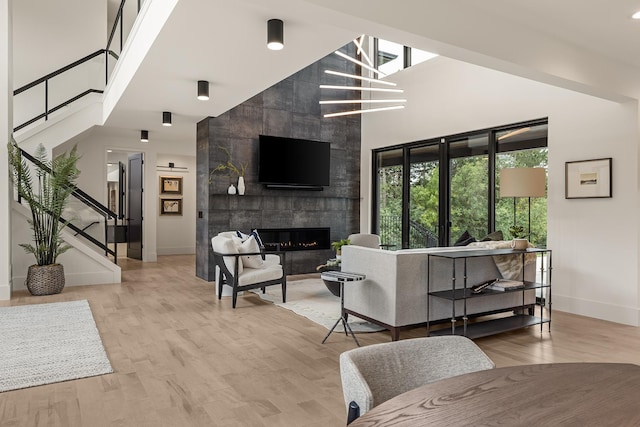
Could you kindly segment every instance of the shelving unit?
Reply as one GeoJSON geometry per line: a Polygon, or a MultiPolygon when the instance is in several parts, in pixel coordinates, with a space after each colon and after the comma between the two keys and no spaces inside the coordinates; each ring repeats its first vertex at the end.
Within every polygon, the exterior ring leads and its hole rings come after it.
{"type": "Polygon", "coordinates": [[[551,250],[545,249],[530,248],[525,250],[499,249],[487,249],[433,252],[428,255],[430,266],[432,257],[436,257],[448,259],[452,262],[452,269],[451,290],[431,291],[431,278],[428,274],[427,289],[429,297],[440,298],[451,301],[452,310],[451,323],[451,328],[447,328],[431,331],[429,320],[427,324],[428,335],[462,335],[473,339],[532,326],[539,325],[541,334],[545,323],[551,331],[551,281],[552,261],[551,250]],[[498,291],[487,288],[480,293],[475,294],[467,284],[467,259],[476,257],[495,256],[497,255],[520,255],[522,260],[522,281],[524,287],[512,290],[498,291]],[[469,323],[467,312],[467,300],[477,298],[488,298],[507,293],[520,293],[522,297],[522,307],[515,307],[514,315],[486,320],[479,319],[475,322],[469,323]],[[534,254],[541,257],[540,267],[538,276],[539,282],[530,282],[524,280],[525,255],[534,254]],[[540,297],[536,298],[536,302],[533,310],[529,310],[531,304],[525,304],[525,292],[540,289],[540,297]],[[461,287],[456,287],[456,266],[457,262],[462,262],[464,274],[461,287]],[[463,308],[462,313],[456,313],[456,301],[463,301],[463,308]],[[519,312],[524,313],[527,309],[529,314],[515,314],[519,312]],[[462,326],[456,325],[462,319],[462,326]],[[548,305],[546,315],[544,308],[548,305]]]}

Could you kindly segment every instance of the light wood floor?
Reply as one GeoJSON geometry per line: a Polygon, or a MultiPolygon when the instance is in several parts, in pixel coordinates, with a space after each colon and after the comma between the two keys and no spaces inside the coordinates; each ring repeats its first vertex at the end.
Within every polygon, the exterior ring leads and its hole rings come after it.
{"type": "MultiPolygon", "coordinates": [[[[252,296],[241,297],[235,310],[231,309],[230,298],[216,299],[213,284],[195,278],[194,256],[162,256],[157,264],[127,260],[123,261],[123,284],[68,287],[58,296],[38,297],[19,292],[10,302],[0,302],[1,306],[88,299],[115,373],[107,375],[0,393],[0,426],[337,426],[344,425],[345,413],[340,382],[338,358],[341,352],[354,348],[353,339],[334,333],[322,346],[325,329],[304,318],[252,296]]],[[[590,361],[640,363],[640,329],[553,311],[552,333],[533,328],[477,340],[477,344],[500,366],[531,363],[590,361]]],[[[389,333],[358,334],[362,345],[389,341],[389,333]]],[[[402,338],[424,336],[424,328],[402,333],[402,338]]]]}

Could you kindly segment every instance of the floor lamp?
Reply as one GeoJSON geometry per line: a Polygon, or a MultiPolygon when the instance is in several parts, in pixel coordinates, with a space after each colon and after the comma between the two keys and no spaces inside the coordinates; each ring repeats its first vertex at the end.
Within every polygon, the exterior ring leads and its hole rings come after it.
{"type": "Polygon", "coordinates": [[[544,197],[546,192],[546,170],[543,168],[505,168],[500,171],[500,197],[514,197],[514,227],[516,224],[516,197],[528,197],[528,232],[530,237],[531,231],[531,197],[544,197]]]}

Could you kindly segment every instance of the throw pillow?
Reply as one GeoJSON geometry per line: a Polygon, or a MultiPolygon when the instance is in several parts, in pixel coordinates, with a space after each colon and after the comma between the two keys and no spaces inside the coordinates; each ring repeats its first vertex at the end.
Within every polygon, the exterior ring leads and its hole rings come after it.
{"type": "MultiPolygon", "coordinates": [[[[264,249],[264,245],[261,239],[257,230],[258,229],[252,229],[251,234],[255,239],[258,245],[261,250],[264,249]]],[[[265,261],[265,253],[263,252],[261,256],[263,261],[264,259],[265,261]]]]}
{"type": "MultiPolygon", "coordinates": [[[[253,235],[251,235],[243,242],[238,246],[238,251],[240,254],[247,253],[259,253],[261,252],[257,242],[253,235]]],[[[247,255],[241,257],[242,259],[243,266],[249,268],[262,268],[264,262],[260,255],[247,255]]]]}
{"type": "Polygon", "coordinates": [[[249,238],[250,236],[250,234],[246,234],[238,230],[236,232],[236,237],[240,238],[243,242],[249,238]]]}
{"type": "MultiPolygon", "coordinates": [[[[239,253],[237,246],[233,239],[223,238],[215,242],[214,251],[225,254],[235,254],[239,253]]],[[[225,265],[231,274],[235,274],[236,257],[232,256],[224,256],[223,259],[225,265]]],[[[243,266],[242,257],[238,257],[238,274],[242,274],[243,270],[243,266]]]]}
{"type": "Polygon", "coordinates": [[[476,242],[475,238],[469,234],[468,230],[466,230],[458,239],[454,244],[454,246],[465,246],[469,244],[469,243],[476,242]]]}
{"type": "Polygon", "coordinates": [[[500,241],[504,240],[503,232],[500,230],[498,230],[491,233],[490,233],[481,239],[480,241],[500,241]]]}

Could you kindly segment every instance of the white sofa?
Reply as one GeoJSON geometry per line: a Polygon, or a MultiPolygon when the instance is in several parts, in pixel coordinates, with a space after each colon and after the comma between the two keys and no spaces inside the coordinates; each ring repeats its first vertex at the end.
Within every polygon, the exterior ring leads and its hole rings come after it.
{"type": "MultiPolygon", "coordinates": [[[[452,315],[452,306],[451,301],[431,296],[427,299],[427,261],[429,252],[472,250],[483,249],[478,247],[467,247],[431,248],[391,251],[347,245],[342,247],[342,271],[366,274],[365,280],[344,287],[344,302],[345,314],[351,314],[375,323],[389,330],[393,340],[397,340],[401,329],[426,324],[428,315],[431,322],[450,320],[452,315]]],[[[523,307],[522,293],[516,292],[474,298],[467,300],[467,314],[472,315],[513,310],[523,307]]],[[[522,279],[522,267],[516,275],[521,277],[503,277],[495,262],[494,257],[467,258],[467,287],[497,278],[522,279]]],[[[452,289],[453,264],[450,259],[431,257],[430,278],[430,291],[452,289]]],[[[535,255],[531,258],[528,254],[524,272],[525,280],[535,281],[535,255]]],[[[464,275],[463,262],[457,261],[456,268],[457,288],[461,288],[464,275]]],[[[535,290],[525,290],[524,307],[532,307],[535,302],[535,290]]],[[[461,317],[463,312],[463,301],[456,301],[456,318],[461,317]]],[[[518,258],[520,267],[522,258],[518,258]]]]}

